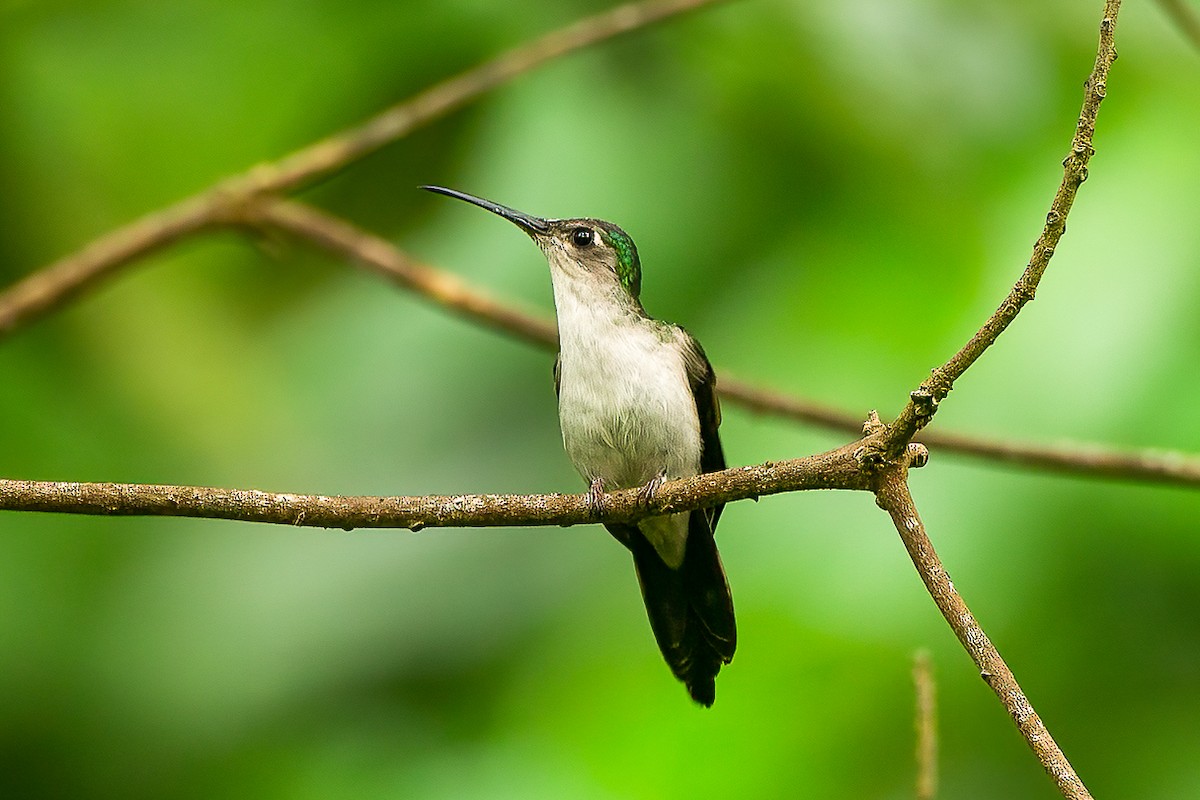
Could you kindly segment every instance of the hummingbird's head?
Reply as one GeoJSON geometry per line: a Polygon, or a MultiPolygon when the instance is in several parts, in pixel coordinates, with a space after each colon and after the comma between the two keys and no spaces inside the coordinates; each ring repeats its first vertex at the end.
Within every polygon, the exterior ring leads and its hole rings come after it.
{"type": "Polygon", "coordinates": [[[437,186],[422,186],[421,188],[471,203],[505,218],[525,231],[546,255],[553,273],[558,273],[569,279],[582,281],[600,286],[620,287],[624,294],[640,305],[641,269],[636,247],[630,236],[613,223],[590,218],[544,219],[465,193],[437,186]]]}

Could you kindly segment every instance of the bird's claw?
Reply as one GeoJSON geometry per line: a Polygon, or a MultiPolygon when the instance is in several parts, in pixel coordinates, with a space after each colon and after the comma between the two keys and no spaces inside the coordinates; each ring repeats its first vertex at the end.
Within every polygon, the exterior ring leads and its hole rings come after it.
{"type": "Polygon", "coordinates": [[[638,495],[639,502],[645,505],[649,505],[657,495],[659,489],[663,486],[666,481],[666,475],[665,470],[652,478],[644,485],[640,489],[638,495]]]}
{"type": "Polygon", "coordinates": [[[595,478],[590,483],[589,488],[586,494],[586,502],[589,509],[594,516],[601,516],[604,511],[604,500],[605,494],[603,488],[603,481],[599,478],[595,478]]]}

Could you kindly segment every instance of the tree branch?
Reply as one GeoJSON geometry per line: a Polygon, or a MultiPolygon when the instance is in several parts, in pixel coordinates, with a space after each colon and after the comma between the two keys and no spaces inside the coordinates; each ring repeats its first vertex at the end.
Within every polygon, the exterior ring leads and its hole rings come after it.
{"type": "Polygon", "coordinates": [[[990,440],[947,431],[927,429],[921,431],[914,439],[933,448],[964,455],[1063,474],[1098,479],[1122,480],[1200,488],[1200,458],[1182,453],[1147,450],[1123,450],[1094,443],[1077,443],[1054,446],[990,440]]]}
{"type": "Polygon", "coordinates": [[[926,588],[958,639],[980,671],[980,675],[1000,700],[1039,761],[1057,785],[1064,797],[1070,800],[1090,800],[1091,796],[1027,699],[1011,671],[978,623],[975,617],[954,587],[927,535],[907,486],[907,465],[902,461],[888,466],[879,473],[875,491],[877,504],[889,514],[926,588]]]}
{"type": "Polygon", "coordinates": [[[389,242],[337,217],[296,201],[266,199],[243,209],[240,221],[247,226],[277,230],[357,264],[459,316],[479,325],[507,334],[544,349],[557,350],[557,328],[552,320],[501,303],[454,274],[425,265],[389,242]]]}
{"type": "Polygon", "coordinates": [[[585,523],[630,523],[643,518],[787,492],[817,489],[869,489],[871,480],[858,459],[859,444],[851,443],[827,452],[802,458],[729,469],[666,482],[648,502],[637,488],[606,493],[603,512],[596,515],[583,495],[469,495],[393,497],[329,496],[187,486],[32,481],[0,479],[0,510],[120,516],[163,516],[207,518],[331,528],[406,528],[414,531],[429,527],[567,526],[585,523]]]}
{"type": "Polygon", "coordinates": [[[25,326],[63,307],[130,262],[188,236],[221,224],[223,217],[223,198],[213,192],[184,200],[104,235],[79,250],[32,273],[0,292],[0,341],[25,326]]]}
{"type": "Polygon", "coordinates": [[[1079,188],[1087,177],[1087,164],[1095,151],[1092,142],[1100,104],[1105,96],[1109,70],[1117,57],[1114,36],[1121,0],[1107,0],[1100,26],[1099,43],[1093,69],[1085,84],[1084,100],[1070,151],[1063,162],[1064,175],[1047,215],[1045,224],[1026,269],[1003,302],[985,323],[951,359],[936,369],[910,396],[909,402],[891,426],[885,438],[887,449],[885,457],[897,457],[904,447],[933,417],[941,400],[949,394],[955,381],[994,343],[1027,303],[1034,298],[1036,289],[1065,230],[1067,218],[1079,188]]]}
{"type": "MultiPolygon", "coordinates": [[[[1188,454],[1145,449],[1126,450],[1095,443],[1077,443],[1054,445],[1002,441],[926,427],[916,434],[914,441],[924,443],[933,450],[1085,478],[1121,480],[1200,488],[1200,457],[1188,454]]],[[[850,433],[858,432],[862,426],[861,419],[848,412],[819,404],[809,400],[758,388],[746,383],[723,377],[717,383],[722,397],[752,411],[775,415],[850,433]]]]}
{"type": "Polygon", "coordinates": [[[720,0],[642,0],[613,8],[539,37],[479,66],[436,85],[362,123],[303,148],[275,162],[260,164],[241,174],[225,179],[211,188],[104,235],[79,250],[39,270],[0,293],[0,340],[54,310],[140,257],[171,244],[186,235],[222,225],[238,215],[240,207],[257,197],[290,190],[316,178],[340,169],[434,119],[543,64],[571,52],[720,0]]]}
{"type": "Polygon", "coordinates": [[[908,466],[923,464],[927,454],[922,446],[911,443],[913,436],[931,421],[941,400],[949,394],[955,381],[993,344],[1034,295],[1036,288],[1063,233],[1077,191],[1087,176],[1087,164],[1094,151],[1092,142],[1099,106],[1105,95],[1108,72],[1116,57],[1114,33],[1121,0],[1107,0],[1100,26],[1099,42],[1094,66],[1085,86],[1085,96],[1070,153],[1064,160],[1064,175],[1028,266],[1003,303],[962,348],[914,391],[900,416],[891,425],[883,425],[873,413],[865,428],[868,441],[876,437],[885,447],[864,457],[864,464],[877,464],[875,491],[876,503],[889,514],[926,588],[942,614],[1048,774],[1067,800],[1090,800],[1090,794],[1020,688],[1009,668],[955,589],[928,536],[907,486],[908,466]]]}

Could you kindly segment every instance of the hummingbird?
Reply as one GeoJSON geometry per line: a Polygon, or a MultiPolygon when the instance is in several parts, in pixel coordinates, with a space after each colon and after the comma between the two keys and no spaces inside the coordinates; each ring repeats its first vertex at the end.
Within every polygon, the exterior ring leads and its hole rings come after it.
{"type": "MultiPolygon", "coordinates": [[[[614,223],[591,218],[543,219],[464,192],[437,186],[420,187],[473,204],[509,220],[531,237],[548,260],[559,332],[559,351],[553,368],[561,432],[567,456],[588,484],[587,501],[596,513],[602,512],[605,491],[638,488],[643,499],[651,499],[665,481],[726,468],[718,430],[720,415],[714,371],[699,343],[680,326],[649,317],[640,302],[641,266],[634,240],[614,223]]],[[[736,647],[736,627],[731,594],[713,535],[724,504],[709,508],[648,518],[633,524],[606,524],[607,530],[631,552],[652,631],[667,664],[695,701],[707,707],[715,701],[715,679],[722,665],[731,662],[736,647]]]]}

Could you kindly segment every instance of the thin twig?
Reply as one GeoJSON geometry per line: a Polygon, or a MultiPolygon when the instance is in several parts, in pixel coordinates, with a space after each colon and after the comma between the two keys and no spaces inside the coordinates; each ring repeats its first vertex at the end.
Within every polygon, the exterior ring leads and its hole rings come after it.
{"type": "Polygon", "coordinates": [[[202,192],[117,229],[23,279],[0,294],[0,339],[51,312],[128,264],[191,233],[225,224],[242,205],[262,195],[282,192],[342,168],[436,118],[545,63],[582,48],[720,0],[645,0],[613,8],[539,37],[477,67],[438,84],[356,126],[301,149],[277,161],[265,163],[223,181],[202,192]]]}
{"type": "Polygon", "coordinates": [[[1063,162],[1064,175],[1026,269],[1003,302],[986,322],[952,358],[933,372],[910,397],[909,401],[884,437],[887,456],[898,456],[913,436],[931,420],[939,404],[951,390],[955,381],[992,345],[1034,295],[1037,287],[1066,228],[1066,221],[1079,188],[1087,177],[1087,164],[1095,151],[1092,142],[1098,110],[1105,95],[1110,67],[1117,57],[1114,35],[1121,0],[1107,0],[1100,26],[1099,43],[1093,69],[1085,84],[1084,100],[1070,151],[1063,162]]]}
{"type": "Polygon", "coordinates": [[[916,800],[934,800],[937,793],[937,733],[936,710],[936,689],[929,652],[922,650],[915,655],[913,669],[915,700],[916,761],[917,765],[916,800]]]}
{"type": "Polygon", "coordinates": [[[257,193],[276,193],[294,188],[319,176],[339,169],[386,144],[405,136],[416,128],[461,106],[535,68],[569,53],[651,24],[722,0],[643,0],[619,6],[583,19],[524,44],[482,65],[429,88],[410,100],[381,113],[361,125],[304,148],[276,163],[254,170],[251,176],[257,193]]]}
{"type": "MultiPolygon", "coordinates": [[[[272,200],[244,207],[242,221],[246,224],[270,227],[359,264],[455,314],[551,351],[558,346],[554,321],[501,302],[453,274],[423,264],[389,242],[332,215],[296,201],[272,200]]],[[[1200,488],[1200,459],[1176,453],[1125,451],[1093,444],[1048,446],[997,441],[925,428],[917,440],[949,452],[1084,477],[1132,480],[1200,488]]],[[[797,397],[758,388],[722,375],[717,382],[722,398],[757,412],[772,414],[856,435],[862,431],[862,417],[797,397]]]]}
{"type": "Polygon", "coordinates": [[[557,349],[557,329],[553,321],[499,302],[452,273],[425,265],[387,241],[357,227],[346,221],[296,201],[274,200],[245,207],[243,219],[247,225],[268,226],[358,264],[449,311],[482,326],[494,329],[545,349],[557,349]]]}
{"type": "Polygon", "coordinates": [[[786,492],[819,489],[868,490],[870,483],[856,456],[857,445],[853,443],[817,455],[702,474],[665,483],[650,500],[638,489],[609,492],[604,497],[602,514],[589,507],[585,495],[471,495],[392,497],[328,496],[189,486],[31,481],[0,479],[0,510],[123,516],[164,516],[208,518],[332,528],[378,528],[475,527],[569,525],[597,522],[629,523],[652,515],[666,514],[786,492]]]}
{"type": "Polygon", "coordinates": [[[1037,469],[1083,477],[1142,482],[1200,488],[1200,458],[1176,452],[1147,450],[1125,450],[1092,443],[1076,443],[1056,445],[995,441],[942,430],[924,429],[914,439],[934,449],[1037,469]]]}
{"type": "Polygon", "coordinates": [[[195,196],[143,217],[137,221],[106,234],[88,244],[82,249],[32,273],[0,292],[0,341],[25,326],[65,306],[125,265],[149,253],[167,246],[187,236],[218,225],[222,217],[221,197],[210,194],[195,196]]]}
{"type": "Polygon", "coordinates": [[[889,466],[880,472],[876,492],[877,504],[889,514],[925,586],[962,645],[979,669],[981,676],[1000,700],[1037,758],[1067,800],[1090,800],[1091,796],[1033,708],[1007,665],[986,635],[950,580],[926,532],[908,489],[906,477],[908,468],[902,462],[889,466]]]}

